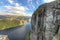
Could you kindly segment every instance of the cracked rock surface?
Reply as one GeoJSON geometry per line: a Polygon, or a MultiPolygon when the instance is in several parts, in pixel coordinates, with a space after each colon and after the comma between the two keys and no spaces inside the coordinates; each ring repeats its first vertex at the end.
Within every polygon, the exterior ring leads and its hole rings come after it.
{"type": "Polygon", "coordinates": [[[32,28],[31,31],[30,40],[60,40],[60,3],[55,1],[53,2],[44,4],[38,7],[38,9],[33,13],[31,23],[32,28]]]}
{"type": "Polygon", "coordinates": [[[6,35],[0,35],[0,40],[9,40],[8,36],[6,35]]]}

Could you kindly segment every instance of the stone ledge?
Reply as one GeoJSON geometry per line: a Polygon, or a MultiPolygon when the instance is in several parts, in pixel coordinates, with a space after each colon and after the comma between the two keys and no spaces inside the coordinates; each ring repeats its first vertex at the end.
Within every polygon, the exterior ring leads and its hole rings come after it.
{"type": "Polygon", "coordinates": [[[9,40],[7,35],[0,35],[0,40],[9,40]]]}

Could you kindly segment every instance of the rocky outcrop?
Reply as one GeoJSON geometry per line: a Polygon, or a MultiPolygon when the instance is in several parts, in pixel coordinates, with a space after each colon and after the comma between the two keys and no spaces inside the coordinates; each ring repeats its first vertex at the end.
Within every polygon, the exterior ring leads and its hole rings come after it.
{"type": "Polygon", "coordinates": [[[0,35],[0,40],[9,40],[7,35],[0,35]]]}
{"type": "Polygon", "coordinates": [[[44,4],[39,7],[38,8],[33,14],[32,16],[31,25],[32,26],[30,39],[33,40],[60,40],[59,38],[60,38],[59,34],[60,36],[60,28],[59,30],[60,24],[60,3],[55,1],[53,2],[44,4]]]}

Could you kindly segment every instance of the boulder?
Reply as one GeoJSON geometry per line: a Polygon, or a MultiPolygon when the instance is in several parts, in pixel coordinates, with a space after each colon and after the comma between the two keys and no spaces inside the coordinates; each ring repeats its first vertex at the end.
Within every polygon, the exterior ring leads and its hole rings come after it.
{"type": "Polygon", "coordinates": [[[0,35],[0,40],[9,40],[7,35],[0,35]]]}

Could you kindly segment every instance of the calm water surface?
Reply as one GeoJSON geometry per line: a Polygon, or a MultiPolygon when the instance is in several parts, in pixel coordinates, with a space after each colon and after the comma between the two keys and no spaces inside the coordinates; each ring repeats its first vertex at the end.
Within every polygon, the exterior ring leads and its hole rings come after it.
{"type": "Polygon", "coordinates": [[[32,24],[28,23],[24,25],[20,27],[21,26],[18,26],[14,28],[7,29],[3,30],[0,30],[0,36],[1,34],[4,35],[8,35],[9,40],[26,40],[26,37],[28,33],[31,29],[31,25],[32,24]]]}

